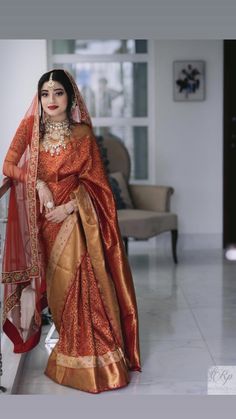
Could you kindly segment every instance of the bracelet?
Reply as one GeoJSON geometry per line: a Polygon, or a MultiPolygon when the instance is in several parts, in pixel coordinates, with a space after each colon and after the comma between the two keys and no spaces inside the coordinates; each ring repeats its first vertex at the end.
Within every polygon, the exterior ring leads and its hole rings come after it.
{"type": "Polygon", "coordinates": [[[70,215],[74,210],[74,209],[73,207],[72,211],[69,212],[66,207],[66,204],[64,204],[63,207],[63,209],[66,215],[70,215]]]}
{"type": "Polygon", "coordinates": [[[72,203],[73,207],[75,212],[78,211],[78,206],[76,200],[74,199],[72,203]]]}
{"type": "Polygon", "coordinates": [[[37,179],[36,184],[36,190],[39,191],[42,187],[46,185],[46,182],[43,181],[39,179],[37,179]]]}

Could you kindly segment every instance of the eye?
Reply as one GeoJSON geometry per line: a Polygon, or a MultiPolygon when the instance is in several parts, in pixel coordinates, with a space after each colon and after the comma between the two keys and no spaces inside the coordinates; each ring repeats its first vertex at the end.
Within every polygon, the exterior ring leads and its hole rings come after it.
{"type": "Polygon", "coordinates": [[[60,92],[56,92],[57,97],[58,96],[60,96],[64,95],[64,92],[63,91],[58,91],[60,92]]]}
{"type": "Polygon", "coordinates": [[[41,97],[47,97],[48,95],[48,93],[44,92],[42,94],[41,92],[41,97]]]}

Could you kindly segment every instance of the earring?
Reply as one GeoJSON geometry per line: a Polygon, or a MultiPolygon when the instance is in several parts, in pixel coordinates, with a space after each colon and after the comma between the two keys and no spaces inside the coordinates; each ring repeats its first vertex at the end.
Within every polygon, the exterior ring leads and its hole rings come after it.
{"type": "Polygon", "coordinates": [[[72,102],[72,104],[71,108],[74,109],[76,109],[74,108],[78,105],[77,104],[75,97],[72,102]]]}

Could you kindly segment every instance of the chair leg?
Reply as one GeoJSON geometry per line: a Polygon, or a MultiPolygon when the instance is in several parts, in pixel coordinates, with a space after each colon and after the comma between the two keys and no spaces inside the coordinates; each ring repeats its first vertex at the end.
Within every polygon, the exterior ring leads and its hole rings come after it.
{"type": "Polygon", "coordinates": [[[177,246],[178,234],[178,230],[171,230],[172,242],[172,253],[175,264],[179,263],[178,262],[177,255],[177,246]]]}
{"type": "Polygon", "coordinates": [[[123,239],[125,247],[126,254],[128,257],[128,237],[123,237],[123,239]]]}

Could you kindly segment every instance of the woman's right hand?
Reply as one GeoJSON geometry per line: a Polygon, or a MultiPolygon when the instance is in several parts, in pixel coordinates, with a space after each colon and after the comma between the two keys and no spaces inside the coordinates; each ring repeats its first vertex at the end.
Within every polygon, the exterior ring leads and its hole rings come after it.
{"type": "Polygon", "coordinates": [[[52,193],[48,187],[46,183],[42,185],[41,185],[39,189],[38,188],[38,193],[40,204],[40,213],[44,212],[43,211],[44,206],[45,208],[46,213],[50,212],[53,208],[54,210],[54,202],[52,193]],[[46,205],[48,202],[52,202],[53,203],[53,207],[49,209],[46,205]]]}

